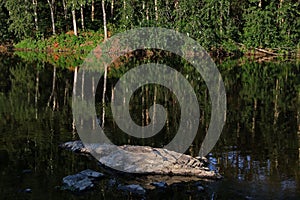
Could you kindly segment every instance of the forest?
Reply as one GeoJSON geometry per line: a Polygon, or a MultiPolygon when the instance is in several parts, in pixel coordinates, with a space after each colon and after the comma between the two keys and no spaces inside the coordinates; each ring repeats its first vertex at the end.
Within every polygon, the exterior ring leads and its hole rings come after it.
{"type": "Polygon", "coordinates": [[[48,50],[57,48],[66,50],[73,49],[91,49],[104,39],[116,33],[138,27],[161,27],[173,29],[186,34],[199,42],[208,51],[218,50],[229,52],[234,52],[241,49],[259,48],[270,49],[274,52],[294,52],[299,55],[300,43],[300,0],[235,0],[231,1],[221,0],[168,0],[164,1],[158,0],[147,1],[129,0],[6,0],[0,0],[0,42],[1,46],[13,45],[20,48],[48,50]]]}

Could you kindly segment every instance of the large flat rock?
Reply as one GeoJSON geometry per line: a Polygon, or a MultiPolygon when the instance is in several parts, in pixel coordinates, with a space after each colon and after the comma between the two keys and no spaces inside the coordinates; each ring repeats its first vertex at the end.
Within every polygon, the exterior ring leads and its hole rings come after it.
{"type": "Polygon", "coordinates": [[[107,144],[91,144],[85,145],[80,141],[70,141],[72,142],[67,142],[61,145],[62,147],[70,150],[76,152],[92,154],[93,156],[97,158],[100,163],[111,168],[130,173],[162,175],[194,176],[200,178],[217,179],[221,177],[218,173],[211,171],[199,160],[191,156],[160,148],[156,148],[145,146],[137,146],[127,145],[119,146],[107,144]]]}

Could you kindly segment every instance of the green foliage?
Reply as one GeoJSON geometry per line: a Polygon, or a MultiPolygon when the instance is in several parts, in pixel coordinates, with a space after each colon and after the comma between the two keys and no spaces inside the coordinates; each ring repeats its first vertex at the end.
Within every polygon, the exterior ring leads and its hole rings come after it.
{"type": "Polygon", "coordinates": [[[25,49],[35,49],[37,48],[37,44],[35,43],[37,43],[34,39],[30,38],[26,38],[28,39],[25,39],[21,41],[15,45],[16,48],[25,49]]]}
{"type": "Polygon", "coordinates": [[[33,21],[32,16],[33,18],[32,6],[31,1],[17,0],[6,0],[5,2],[5,6],[6,8],[9,12],[9,19],[7,19],[9,24],[9,31],[12,31],[17,37],[19,39],[27,38],[32,36],[35,34],[31,31],[34,30],[33,21]]]}
{"type": "Polygon", "coordinates": [[[299,40],[300,30],[300,2],[293,3],[288,1],[283,1],[285,2],[282,6],[278,11],[279,34],[280,34],[282,39],[280,45],[283,46],[292,47],[300,44],[299,40]]]}
{"type": "Polygon", "coordinates": [[[271,48],[278,47],[287,47],[287,46],[296,48],[296,46],[299,42],[300,24],[299,2],[294,3],[287,0],[282,2],[282,5],[279,5],[273,2],[267,4],[262,7],[258,7],[257,5],[251,6],[247,8],[244,14],[245,24],[243,30],[243,39],[244,43],[248,46],[255,47],[267,47],[271,48]]]}
{"type": "MultiPolygon", "coordinates": [[[[157,0],[157,6],[154,1],[128,1],[130,0],[114,1],[113,7],[111,0],[105,0],[105,5],[109,35],[138,27],[163,27],[173,29],[186,34],[196,40],[208,50],[224,50],[233,52],[238,49],[235,43],[244,43],[247,47],[280,48],[286,51],[298,48],[300,39],[299,35],[300,29],[300,2],[295,0],[273,1],[243,0],[235,0],[231,1],[221,0],[193,0],[163,1],[157,0]]],[[[92,10],[91,12],[92,0],[65,0],[67,10],[64,10],[64,6],[63,1],[55,1],[55,21],[57,36],[52,37],[51,19],[49,11],[49,6],[46,2],[38,1],[37,7],[38,27],[38,31],[35,30],[34,17],[34,5],[32,1],[14,0],[0,0],[0,34],[2,41],[14,35],[14,42],[27,39],[17,46],[24,48],[49,49],[67,49],[71,50],[84,48],[91,49],[96,43],[101,42],[103,30],[103,18],[101,0],[94,0],[95,11],[94,12],[95,19],[91,20],[92,10]],[[73,29],[71,10],[75,8],[77,24],[80,30],[81,14],[81,4],[83,9],[83,16],[85,23],[85,29],[90,35],[83,33],[76,37],[71,34],[67,34],[73,29]],[[58,47],[53,48],[54,43],[58,43],[58,47]]]]}
{"type": "Polygon", "coordinates": [[[15,45],[16,48],[38,50],[49,51],[47,50],[56,51],[84,51],[88,52],[94,48],[103,40],[103,36],[100,32],[96,32],[90,31],[88,32],[82,32],[77,36],[76,36],[71,33],[64,33],[50,37],[50,38],[43,40],[36,40],[29,38],[21,41],[15,45]]]}
{"type": "Polygon", "coordinates": [[[6,19],[8,18],[8,13],[6,9],[3,4],[4,3],[0,1],[0,42],[4,42],[9,39],[10,39],[10,37],[8,29],[8,24],[6,19]]]}

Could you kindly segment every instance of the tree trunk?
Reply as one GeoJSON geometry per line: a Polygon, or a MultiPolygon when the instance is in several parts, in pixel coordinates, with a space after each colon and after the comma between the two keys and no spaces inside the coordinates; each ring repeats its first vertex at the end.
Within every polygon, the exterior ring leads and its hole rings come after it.
{"type": "Polygon", "coordinates": [[[53,72],[52,87],[52,91],[47,103],[48,108],[49,107],[52,100],[53,98],[53,111],[55,108],[55,104],[56,106],[55,101],[55,93],[56,77],[56,68],[57,67],[53,66],[53,72]]]}
{"type": "Polygon", "coordinates": [[[113,19],[114,9],[114,0],[111,0],[111,16],[113,19]]]}
{"type": "Polygon", "coordinates": [[[52,26],[52,31],[54,36],[56,34],[55,27],[54,11],[54,8],[55,0],[50,0],[52,1],[48,0],[46,1],[48,2],[50,9],[51,18],[52,26]]]}
{"type": "MultiPolygon", "coordinates": [[[[279,15],[282,15],[283,14],[281,10],[282,6],[284,2],[284,0],[280,0],[279,7],[279,11],[280,9],[279,15]]],[[[279,20],[279,26],[280,26],[284,23],[284,19],[283,16],[281,20],[279,20]]],[[[281,17],[279,16],[278,16],[279,18],[281,17]]]]}
{"type": "Polygon", "coordinates": [[[77,91],[76,92],[77,82],[78,70],[78,66],[76,66],[74,72],[73,88],[73,96],[75,96],[77,91]]]}
{"type": "Polygon", "coordinates": [[[73,25],[74,35],[77,36],[77,29],[76,16],[75,7],[74,5],[72,11],[73,25]]]}
{"type": "Polygon", "coordinates": [[[106,19],[105,4],[105,0],[102,0],[102,5],[103,17],[103,21],[104,35],[104,41],[107,40],[107,32],[106,19]]]}
{"type": "Polygon", "coordinates": [[[62,0],[63,7],[64,13],[64,18],[66,21],[67,17],[67,5],[66,0],[62,0]]]}
{"type": "Polygon", "coordinates": [[[261,8],[262,8],[263,4],[263,0],[259,0],[259,2],[258,7],[261,8]]]}
{"type": "Polygon", "coordinates": [[[91,14],[91,20],[94,21],[95,8],[94,5],[94,0],[92,0],[91,14]]]}
{"type": "Polygon", "coordinates": [[[158,21],[158,7],[157,0],[154,0],[155,12],[155,20],[158,21]]]}
{"type": "Polygon", "coordinates": [[[298,92],[298,96],[297,100],[298,99],[297,114],[297,122],[298,130],[297,128],[298,143],[299,160],[300,162],[300,92],[298,92]]]}
{"type": "Polygon", "coordinates": [[[82,30],[84,31],[85,30],[84,21],[84,17],[83,4],[80,4],[81,16],[81,22],[82,30]]]}
{"type": "Polygon", "coordinates": [[[37,1],[39,0],[34,0],[31,2],[33,2],[34,16],[34,20],[35,24],[36,32],[38,32],[38,22],[37,7],[37,1]]]}
{"type": "Polygon", "coordinates": [[[39,70],[37,70],[36,76],[36,80],[35,95],[35,118],[38,119],[38,106],[37,106],[39,95],[39,70]]]}
{"type": "Polygon", "coordinates": [[[146,20],[149,21],[149,17],[148,4],[147,6],[144,0],[142,4],[142,9],[145,10],[146,20]]]}
{"type": "Polygon", "coordinates": [[[104,128],[105,120],[105,97],[106,93],[107,81],[107,69],[108,65],[106,64],[105,63],[104,79],[103,87],[102,102],[102,118],[101,127],[104,128]]]}
{"type": "MultiPolygon", "coordinates": [[[[67,4],[66,0],[62,0],[64,14],[64,18],[65,22],[68,22],[67,21],[67,4]]],[[[66,31],[69,29],[67,23],[66,23],[65,28],[66,31]]]]}

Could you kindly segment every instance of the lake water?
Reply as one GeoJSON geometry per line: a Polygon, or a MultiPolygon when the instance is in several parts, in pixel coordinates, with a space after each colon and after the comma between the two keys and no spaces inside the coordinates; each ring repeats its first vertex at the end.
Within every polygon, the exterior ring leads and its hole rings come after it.
{"type": "MultiPolygon", "coordinates": [[[[97,165],[93,159],[60,149],[58,144],[79,138],[75,128],[72,113],[72,96],[75,72],[81,61],[82,56],[44,55],[40,56],[23,53],[15,54],[0,54],[0,130],[0,189],[1,199],[134,199],[139,197],[123,194],[115,188],[108,185],[109,180],[113,178],[123,183],[138,182],[137,177],[111,173],[97,165]],[[110,174],[98,183],[94,190],[79,195],[58,189],[64,176],[76,173],[87,168],[110,174]],[[30,193],[23,192],[28,188],[32,189],[30,193]]],[[[175,184],[165,191],[147,190],[147,198],[152,199],[300,199],[300,64],[296,61],[255,62],[243,59],[219,61],[217,65],[223,77],[227,95],[227,113],[226,122],[220,138],[208,157],[211,163],[210,167],[220,172],[225,178],[215,182],[200,182],[205,188],[204,192],[194,191],[194,181],[183,184],[175,184]]],[[[113,87],[121,76],[133,66],[148,62],[147,58],[133,59],[129,58],[126,62],[121,62],[110,68],[107,79],[105,98],[103,98],[103,78],[96,87],[96,107],[98,119],[93,122],[95,126],[101,124],[110,140],[116,144],[134,144],[161,147],[170,142],[175,135],[179,125],[180,107],[176,98],[168,89],[158,85],[147,85],[137,90],[130,100],[130,112],[133,120],[140,125],[150,124],[149,108],[155,100],[166,108],[168,115],[167,122],[162,131],[153,137],[146,139],[135,138],[122,132],[114,121],[109,104],[113,99],[113,87]]],[[[152,60],[172,66],[186,77],[195,90],[200,105],[200,114],[198,134],[186,153],[196,157],[209,124],[211,106],[207,88],[202,79],[188,64],[177,58],[163,58],[151,57],[152,60]]]]}

